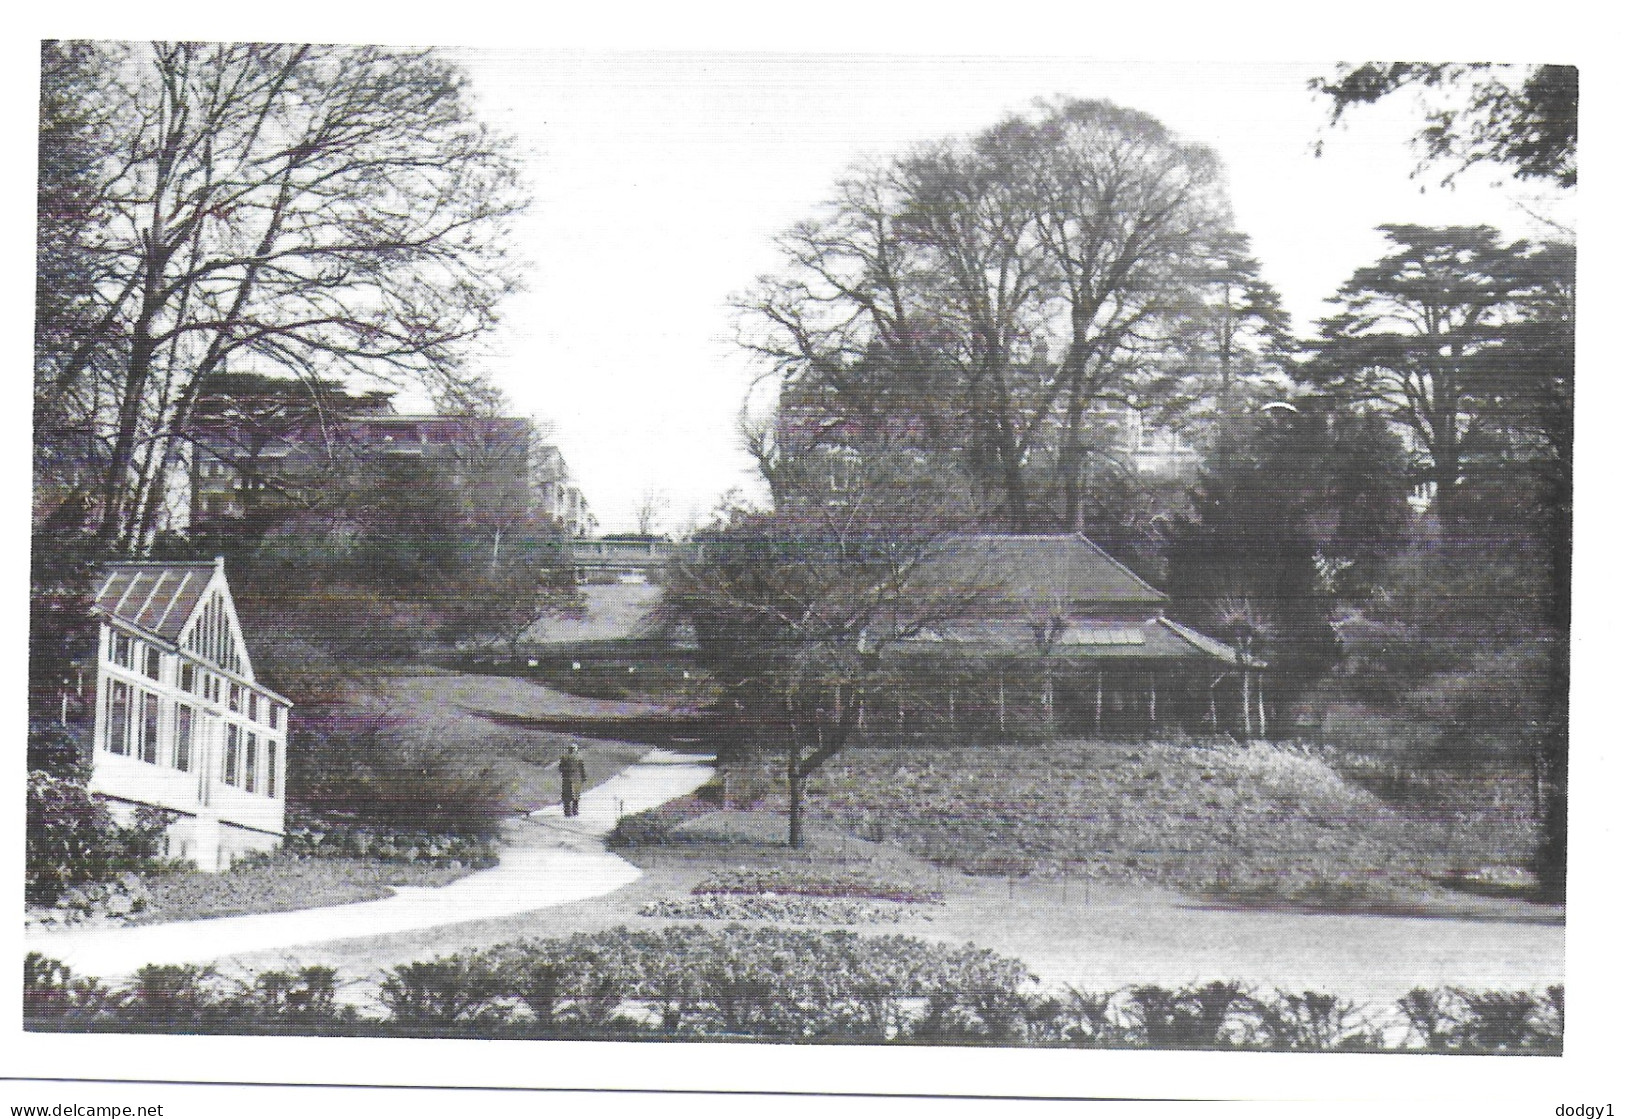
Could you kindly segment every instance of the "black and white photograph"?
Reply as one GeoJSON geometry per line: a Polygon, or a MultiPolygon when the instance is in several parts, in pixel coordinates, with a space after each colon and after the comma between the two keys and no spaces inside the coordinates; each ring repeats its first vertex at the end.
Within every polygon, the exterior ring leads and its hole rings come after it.
{"type": "MultiPolygon", "coordinates": [[[[900,1093],[961,1097],[1276,1099],[1246,1068],[1369,1081],[1391,1065],[1487,1087],[1598,1049],[1570,1028],[1569,906],[1606,852],[1569,839],[1570,810],[1608,811],[1569,766],[1599,740],[1569,729],[1575,546],[1578,134],[1599,145],[1582,54],[1384,56],[1331,35],[1290,62],[1222,48],[1200,61],[1032,37],[1031,48],[929,50],[823,34],[816,49],[560,48],[533,34],[417,42],[379,16],[370,35],[290,35],[32,36],[37,128],[31,263],[32,434],[18,402],[17,600],[26,567],[26,800],[20,1027],[29,1047],[99,1056],[64,1077],[254,1082],[900,1093]],[[1130,1053],[1200,1055],[1238,1080],[1092,1083],[1093,1070],[1130,1053]],[[217,1076],[184,1055],[226,1043],[257,1071],[217,1076]],[[322,1072],[264,1068],[258,1052],[324,1054],[322,1072]],[[569,1051],[619,1069],[596,1083],[571,1078],[569,1051]]],[[[1569,1093],[1556,1080],[1538,1108],[1610,1105],[1569,1093]]]]}

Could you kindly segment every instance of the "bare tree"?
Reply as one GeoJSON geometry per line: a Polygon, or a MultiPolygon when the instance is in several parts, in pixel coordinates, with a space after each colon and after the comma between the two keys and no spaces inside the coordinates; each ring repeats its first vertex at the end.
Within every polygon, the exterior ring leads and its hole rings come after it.
{"type": "Polygon", "coordinates": [[[1138,403],[1131,373],[1147,362],[1144,354],[1167,351],[1170,336],[1191,319],[1208,320],[1210,308],[1197,295],[1210,279],[1202,265],[1232,234],[1222,166],[1211,149],[1180,139],[1149,115],[1102,101],[1065,101],[1049,104],[1021,138],[1033,158],[1030,179],[1039,237],[1057,275],[1061,291],[1065,355],[1056,379],[1065,401],[1056,459],[1063,499],[1062,525],[1077,528],[1083,495],[1081,471],[1090,448],[1089,407],[1105,399],[1138,403]]]}
{"type": "Polygon", "coordinates": [[[977,591],[946,587],[924,576],[954,523],[934,497],[930,479],[910,469],[908,461],[869,458],[860,481],[840,502],[798,502],[771,513],[732,509],[720,529],[697,534],[690,559],[677,567],[668,585],[667,608],[693,623],[708,667],[738,705],[759,747],[781,753],[789,806],[788,843],[801,847],[807,781],[855,738],[866,697],[908,675],[892,656],[901,646],[964,615],[977,591]]]}
{"type": "Polygon", "coordinates": [[[636,532],[641,535],[653,535],[670,506],[669,498],[665,492],[652,485],[643,488],[635,512],[636,532]]]}
{"type": "Polygon", "coordinates": [[[754,414],[749,399],[740,420],[743,438],[778,500],[796,481],[799,459],[858,441],[888,445],[903,441],[934,449],[950,448],[958,441],[962,386],[957,367],[943,360],[953,337],[918,249],[909,242],[903,216],[906,185],[897,165],[861,166],[837,184],[834,197],[815,219],[800,223],[777,239],[786,267],[778,274],[760,277],[753,288],[735,300],[739,343],[765,363],[764,385],[779,391],[777,415],[754,414]]]}
{"type": "MultiPolygon", "coordinates": [[[[849,442],[855,420],[956,464],[1001,500],[1003,520],[1017,532],[1055,523],[1078,526],[1091,444],[1090,409],[1100,401],[1138,405],[1153,380],[1145,375],[1193,319],[1212,316],[1210,261],[1232,235],[1221,167],[1211,150],[1182,140],[1145,114],[1097,101],[1061,101],[1003,121],[969,138],[935,143],[844,181],[821,220],[798,227],[781,240],[785,266],[740,301],[743,341],[785,380],[788,418],[827,446],[849,442]],[[828,434],[816,429],[833,417],[839,421],[828,434]]],[[[777,449],[788,454],[798,441],[781,423],[777,449]]]]}
{"type": "Polygon", "coordinates": [[[943,143],[908,158],[902,165],[908,186],[903,223],[927,262],[953,342],[940,355],[956,367],[967,409],[971,473],[991,478],[1001,490],[1010,527],[1022,533],[1032,526],[1029,462],[1045,438],[1064,383],[1046,370],[1018,362],[1016,348],[1040,329],[1047,301],[1055,298],[1053,260],[1044,253],[1022,161],[1028,154],[1024,122],[1012,119],[964,144],[943,143]]]}
{"type": "Polygon", "coordinates": [[[77,348],[40,365],[69,428],[76,424],[94,450],[96,482],[89,502],[102,546],[138,552],[158,527],[172,472],[183,463],[194,406],[212,377],[227,371],[275,370],[309,379],[358,377],[384,383],[415,382],[439,391],[456,382],[468,343],[494,324],[498,300],[517,282],[504,248],[507,223],[524,201],[505,143],[474,122],[462,76],[431,51],[259,44],[158,43],[139,47],[97,45],[91,62],[112,105],[98,139],[97,218],[88,236],[99,264],[95,320],[77,348]]]}

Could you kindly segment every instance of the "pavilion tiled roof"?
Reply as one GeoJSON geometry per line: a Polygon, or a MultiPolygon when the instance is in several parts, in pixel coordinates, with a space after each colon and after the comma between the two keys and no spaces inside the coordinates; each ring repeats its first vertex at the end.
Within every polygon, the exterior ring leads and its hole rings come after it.
{"type": "Polygon", "coordinates": [[[1105,553],[1100,547],[1081,535],[1014,535],[982,534],[947,537],[926,564],[927,579],[958,593],[993,605],[1018,606],[1030,611],[1074,613],[1093,608],[1159,606],[1167,602],[1167,596],[1105,553]]]}
{"type": "Polygon", "coordinates": [[[209,562],[132,562],[113,562],[104,566],[100,585],[95,597],[95,608],[103,613],[172,643],[177,642],[216,570],[216,564],[209,562]]]}
{"type": "MultiPolygon", "coordinates": [[[[1212,659],[1235,665],[1237,652],[1230,646],[1162,616],[1168,597],[1081,535],[978,535],[947,537],[925,563],[924,579],[967,603],[964,616],[908,643],[915,649],[958,647],[1008,655],[1046,655],[1070,659],[1160,661],[1212,659]]],[[[1248,665],[1264,667],[1255,657],[1248,665]]]]}

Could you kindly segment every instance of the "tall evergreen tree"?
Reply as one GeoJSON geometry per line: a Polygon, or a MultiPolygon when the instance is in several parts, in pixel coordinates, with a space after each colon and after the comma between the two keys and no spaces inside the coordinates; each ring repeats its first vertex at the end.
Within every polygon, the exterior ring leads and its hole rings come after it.
{"type": "Polygon", "coordinates": [[[1480,480],[1505,473],[1500,460],[1517,451],[1516,441],[1531,433],[1530,423],[1541,410],[1527,402],[1563,396],[1564,371],[1523,343],[1538,320],[1531,312],[1561,273],[1549,254],[1522,241],[1506,245],[1492,227],[1381,226],[1394,250],[1377,262],[1357,270],[1338,292],[1339,311],[1321,323],[1321,342],[1307,375],[1318,385],[1350,403],[1373,408],[1407,433],[1416,456],[1417,477],[1432,483],[1438,514],[1447,524],[1456,520],[1480,480]]]}

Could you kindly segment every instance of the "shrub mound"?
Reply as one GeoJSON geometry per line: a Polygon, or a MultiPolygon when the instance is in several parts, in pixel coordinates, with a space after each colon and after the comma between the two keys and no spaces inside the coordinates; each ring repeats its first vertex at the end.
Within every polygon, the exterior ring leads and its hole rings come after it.
{"type": "Polygon", "coordinates": [[[166,868],[169,864],[160,858],[169,815],[158,809],[138,808],[129,827],[121,826],[114,820],[103,799],[89,792],[83,773],[57,775],[37,770],[29,773],[26,816],[26,901],[31,905],[51,908],[77,887],[109,883],[127,872],[166,868]]]}
{"type": "MultiPolygon", "coordinates": [[[[1435,880],[1457,869],[1520,865],[1533,856],[1536,830],[1527,815],[1504,798],[1482,795],[1475,804],[1464,786],[1449,801],[1399,806],[1344,778],[1331,751],[1285,744],[1128,743],[1074,741],[1009,750],[942,744],[926,749],[851,749],[831,761],[809,788],[809,813],[853,834],[893,842],[917,856],[974,873],[1090,877],[1137,881],[1224,897],[1313,905],[1329,890],[1341,906],[1368,900],[1383,906],[1442,891],[1435,880]]],[[[753,788],[765,809],[783,812],[782,782],[766,772],[736,780],[739,799],[748,803],[753,788]]]]}
{"type": "Polygon", "coordinates": [[[406,723],[374,712],[345,710],[337,713],[313,713],[305,717],[290,744],[288,801],[307,814],[377,830],[482,837],[494,836],[511,810],[513,782],[500,766],[486,759],[476,760],[447,744],[416,741],[406,723]]]}

